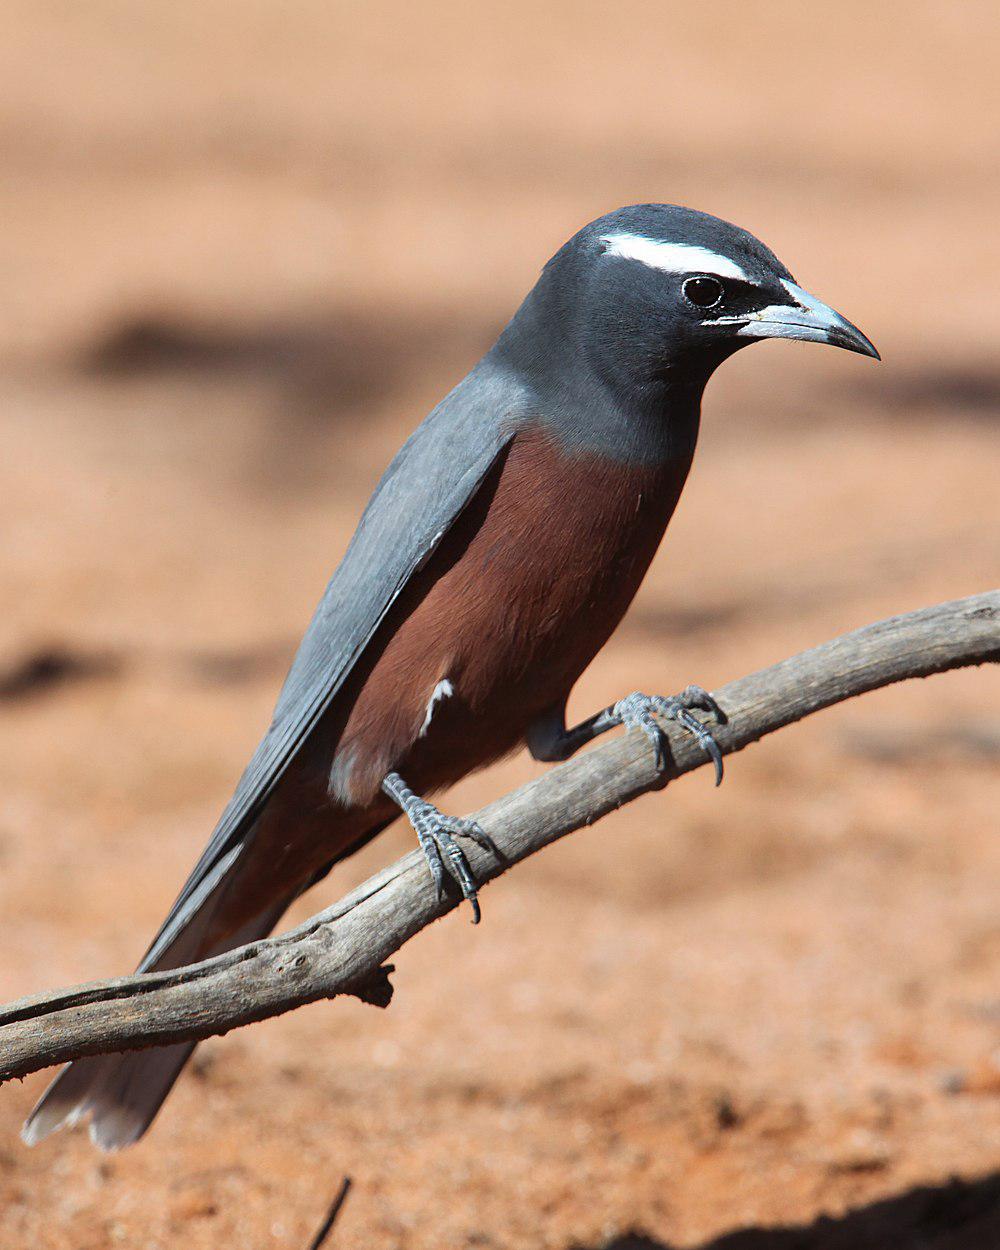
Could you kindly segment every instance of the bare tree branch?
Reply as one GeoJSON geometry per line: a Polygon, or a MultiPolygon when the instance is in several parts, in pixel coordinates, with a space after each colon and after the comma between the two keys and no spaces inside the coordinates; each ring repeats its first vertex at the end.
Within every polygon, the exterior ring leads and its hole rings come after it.
{"type": "MultiPolygon", "coordinates": [[[[323,999],[348,993],[385,1007],[392,992],[384,962],[410,938],[457,905],[456,894],[438,901],[420,852],[412,852],[298,928],[189,967],[110,980],[25,998],[0,1009],[0,1080],[14,1078],[76,1057],[207,1037],[323,999]]],[[[714,693],[729,719],[715,734],[726,755],[818,710],[882,686],[959,667],[1000,660],[1000,590],[887,619],[828,642],[722,687],[714,693]]],[[[471,846],[468,857],[480,881],[487,881],[550,843],[707,762],[697,743],[671,729],[671,756],[665,773],[656,773],[649,744],[642,734],[631,734],[594,749],[482,809],[475,817],[492,835],[507,859],[499,864],[485,851],[471,846]]]]}

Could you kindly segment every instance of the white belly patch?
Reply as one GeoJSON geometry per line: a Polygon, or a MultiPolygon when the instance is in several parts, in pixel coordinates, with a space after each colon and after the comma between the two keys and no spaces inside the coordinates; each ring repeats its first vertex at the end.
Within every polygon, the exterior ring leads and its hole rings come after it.
{"type": "Polygon", "coordinates": [[[442,678],[434,687],[427,705],[424,720],[420,730],[419,737],[425,736],[430,726],[436,706],[440,702],[454,694],[454,689],[450,681],[446,678],[442,678]]]}

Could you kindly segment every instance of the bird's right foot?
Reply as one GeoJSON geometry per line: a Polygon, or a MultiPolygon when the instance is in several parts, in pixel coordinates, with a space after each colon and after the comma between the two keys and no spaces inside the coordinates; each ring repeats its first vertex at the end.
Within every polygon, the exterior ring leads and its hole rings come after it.
{"type": "Polygon", "coordinates": [[[473,924],[479,923],[481,916],[475,877],[467,858],[455,838],[462,837],[470,839],[500,859],[502,855],[491,837],[477,822],[464,818],[447,816],[430,802],[413,793],[397,773],[388,773],[382,784],[383,791],[399,805],[413,828],[428,865],[439,900],[444,894],[445,866],[473,910],[473,924]]]}

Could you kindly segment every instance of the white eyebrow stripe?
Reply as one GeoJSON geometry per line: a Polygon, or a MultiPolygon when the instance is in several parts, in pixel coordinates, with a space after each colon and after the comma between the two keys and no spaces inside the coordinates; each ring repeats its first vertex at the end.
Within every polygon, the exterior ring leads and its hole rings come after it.
{"type": "Polygon", "coordinates": [[[602,236],[601,240],[606,246],[606,254],[634,260],[665,272],[686,273],[705,273],[720,277],[748,281],[746,272],[730,259],[703,247],[654,239],[625,232],[602,236]]]}

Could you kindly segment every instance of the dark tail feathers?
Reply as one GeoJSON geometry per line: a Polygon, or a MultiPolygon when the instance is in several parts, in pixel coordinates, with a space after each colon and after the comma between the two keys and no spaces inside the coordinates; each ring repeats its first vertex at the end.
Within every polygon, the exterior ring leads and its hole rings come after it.
{"type": "MultiPolygon", "coordinates": [[[[30,1114],[22,1130],[23,1141],[32,1146],[59,1128],[73,1126],[89,1114],[91,1139],[101,1150],[112,1151],[132,1144],[145,1133],[194,1049],[195,1043],[183,1043],[157,1048],[83,1058],[68,1064],[50,1086],[30,1114]]],[[[290,898],[242,927],[224,941],[205,948],[203,938],[220,894],[210,897],[155,966],[176,967],[267,936],[291,902],[290,898]]]]}

